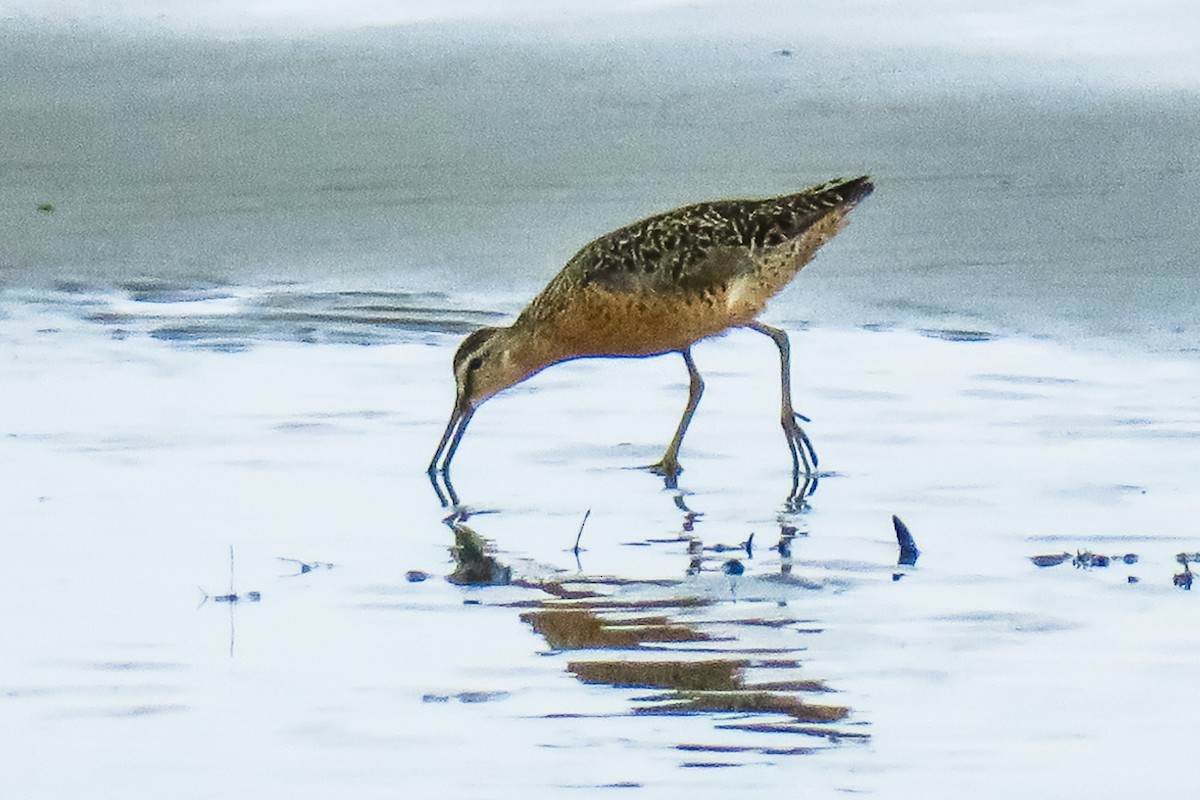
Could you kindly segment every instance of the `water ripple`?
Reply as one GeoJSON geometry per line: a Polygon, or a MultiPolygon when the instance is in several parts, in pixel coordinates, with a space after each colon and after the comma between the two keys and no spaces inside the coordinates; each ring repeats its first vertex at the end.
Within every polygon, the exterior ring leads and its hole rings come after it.
{"type": "Polygon", "coordinates": [[[409,341],[424,334],[461,334],[504,319],[506,315],[496,311],[465,306],[438,292],[371,291],[316,291],[289,286],[260,289],[140,279],[122,284],[117,291],[102,291],[88,285],[74,282],[56,285],[53,292],[18,299],[57,307],[60,312],[109,329],[114,338],[145,336],[178,346],[222,352],[239,352],[266,341],[375,345],[409,341]]]}

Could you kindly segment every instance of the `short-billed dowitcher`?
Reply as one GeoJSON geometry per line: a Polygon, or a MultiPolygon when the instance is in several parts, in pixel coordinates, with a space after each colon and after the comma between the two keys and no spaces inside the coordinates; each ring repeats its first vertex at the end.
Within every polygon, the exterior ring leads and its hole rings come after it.
{"type": "Polygon", "coordinates": [[[795,194],[756,200],[721,200],[691,205],[643,219],[605,235],[582,247],[509,327],[487,327],[467,335],[452,360],[458,389],[451,417],[427,471],[433,480],[438,471],[448,480],[450,462],[476,409],[487,399],[554,364],[583,357],[644,357],[676,352],[682,356],[690,376],[689,398],[675,433],[661,460],[650,468],[675,486],[680,446],[705,386],[692,358],[691,346],[701,340],[741,326],[772,337],[781,355],[781,422],[793,460],[793,477],[811,477],[818,459],[800,424],[791,400],[789,342],[785,331],[756,321],[768,300],[787,285],[816,252],[844,226],[850,210],[874,190],[867,176],[835,180],[795,194]]]}

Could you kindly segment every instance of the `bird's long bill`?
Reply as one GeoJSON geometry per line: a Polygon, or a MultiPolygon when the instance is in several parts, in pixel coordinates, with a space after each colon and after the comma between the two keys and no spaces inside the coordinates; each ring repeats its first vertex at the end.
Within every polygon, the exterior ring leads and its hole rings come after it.
{"type": "Polygon", "coordinates": [[[431,475],[439,469],[439,460],[445,455],[440,468],[443,473],[448,473],[450,463],[474,412],[474,408],[468,404],[456,403],[444,433],[430,463],[428,470],[431,475]]]}

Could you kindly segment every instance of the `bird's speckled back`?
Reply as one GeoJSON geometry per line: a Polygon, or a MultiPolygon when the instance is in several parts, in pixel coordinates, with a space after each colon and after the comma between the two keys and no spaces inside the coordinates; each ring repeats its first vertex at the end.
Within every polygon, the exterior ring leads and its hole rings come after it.
{"type": "Polygon", "coordinates": [[[624,226],[585,245],[522,313],[515,326],[537,330],[537,335],[561,343],[563,359],[585,355],[647,355],[675,350],[755,318],[770,297],[780,291],[845,222],[847,212],[874,190],[867,177],[833,181],[799,193],[759,200],[720,200],[689,205],[624,226]]]}

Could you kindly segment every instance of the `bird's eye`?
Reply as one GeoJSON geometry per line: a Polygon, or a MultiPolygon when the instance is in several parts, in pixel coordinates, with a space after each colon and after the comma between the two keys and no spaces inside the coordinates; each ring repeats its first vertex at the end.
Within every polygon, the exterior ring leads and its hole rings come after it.
{"type": "Polygon", "coordinates": [[[467,366],[469,371],[473,371],[478,369],[482,366],[483,360],[481,356],[476,356],[469,361],[467,366]]]}

